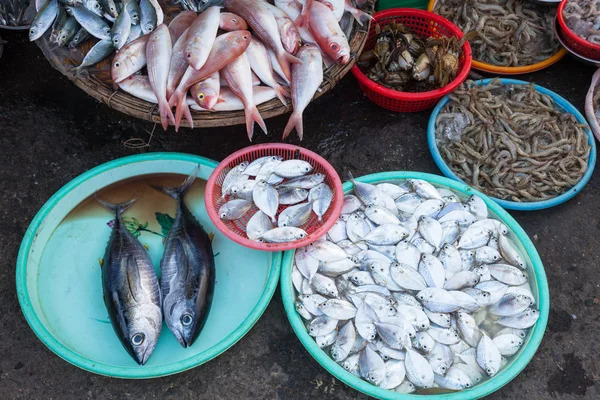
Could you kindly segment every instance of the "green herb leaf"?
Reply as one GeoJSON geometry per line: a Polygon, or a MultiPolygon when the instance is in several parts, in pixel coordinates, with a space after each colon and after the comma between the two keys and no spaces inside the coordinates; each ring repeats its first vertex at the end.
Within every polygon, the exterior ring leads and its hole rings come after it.
{"type": "Polygon", "coordinates": [[[167,236],[173,224],[174,220],[174,218],[167,214],[156,212],[155,215],[156,215],[156,219],[159,224],[161,227],[162,235],[167,236]]]}

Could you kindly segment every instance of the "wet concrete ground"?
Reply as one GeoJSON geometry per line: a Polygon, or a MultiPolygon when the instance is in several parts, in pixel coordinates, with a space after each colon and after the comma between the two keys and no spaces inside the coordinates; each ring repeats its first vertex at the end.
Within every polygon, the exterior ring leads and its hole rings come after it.
{"type": "MultiPolygon", "coordinates": [[[[0,202],[0,300],[0,399],[136,399],[141,398],[200,399],[362,399],[366,397],[336,380],[315,362],[302,346],[289,326],[278,291],[261,319],[244,338],[223,355],[200,367],[175,376],[145,381],[126,381],[97,376],[74,367],[53,354],[34,335],[21,313],[15,290],[15,262],[22,237],[34,215],[49,197],[67,182],[91,168],[119,157],[151,151],[171,151],[192,153],[218,160],[249,144],[243,126],[218,129],[168,131],[156,130],[148,147],[138,150],[126,148],[123,142],[133,138],[148,140],[154,125],[121,114],[92,99],[52,68],[35,45],[25,41],[25,34],[0,33],[9,42],[0,61],[0,202]]],[[[600,187],[600,174],[595,174],[584,190],[574,200],[550,210],[511,213],[533,239],[545,265],[551,296],[550,321],[541,347],[525,370],[513,381],[490,397],[494,399],[600,399],[600,348],[598,336],[600,329],[600,279],[598,249],[600,200],[595,196],[600,187]]],[[[429,153],[425,139],[429,111],[413,114],[393,114],[377,107],[366,99],[352,76],[347,76],[335,89],[309,106],[304,115],[305,139],[301,144],[327,158],[340,173],[349,169],[357,176],[381,171],[410,170],[440,174],[429,153]]],[[[594,69],[565,58],[548,70],[520,77],[556,91],[582,110],[585,94],[594,69]]],[[[267,120],[270,136],[257,135],[256,143],[278,141],[288,116],[267,120]]]]}

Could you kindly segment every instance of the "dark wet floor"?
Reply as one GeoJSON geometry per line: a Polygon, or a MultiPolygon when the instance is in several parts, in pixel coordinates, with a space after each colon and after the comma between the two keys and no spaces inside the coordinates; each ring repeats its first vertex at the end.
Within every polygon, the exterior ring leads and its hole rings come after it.
{"type": "MultiPolygon", "coordinates": [[[[264,315],[250,332],[230,350],[205,365],[178,375],[155,380],[129,381],[106,378],[83,371],[63,361],[44,346],[31,331],[20,310],[15,289],[15,264],[21,239],[33,216],[51,195],[70,180],[98,164],[124,156],[152,151],[171,151],[192,153],[218,160],[249,144],[243,126],[215,129],[182,130],[178,133],[156,129],[148,147],[136,150],[123,146],[128,139],[139,138],[148,142],[154,124],[123,115],[92,99],[52,68],[35,45],[25,41],[25,35],[1,31],[1,37],[9,41],[0,60],[0,199],[0,252],[3,261],[0,269],[0,399],[136,399],[140,398],[201,399],[362,399],[366,397],[336,380],[315,362],[299,342],[288,323],[278,290],[264,315]]],[[[488,398],[493,399],[598,399],[600,374],[600,274],[598,249],[600,200],[595,197],[600,187],[600,174],[596,174],[577,197],[564,205],[538,212],[511,212],[534,241],[545,265],[551,291],[551,313],[545,337],[533,360],[517,378],[488,398]]],[[[361,92],[355,79],[350,74],[335,89],[310,105],[304,115],[305,139],[301,144],[327,158],[340,173],[350,169],[357,176],[380,171],[409,170],[440,174],[429,153],[426,138],[429,111],[413,114],[392,114],[370,103],[361,92]]],[[[594,70],[568,58],[544,71],[519,77],[556,91],[583,111],[585,93],[594,70]]],[[[267,120],[270,136],[257,135],[256,143],[279,141],[288,116],[267,120]]]]}

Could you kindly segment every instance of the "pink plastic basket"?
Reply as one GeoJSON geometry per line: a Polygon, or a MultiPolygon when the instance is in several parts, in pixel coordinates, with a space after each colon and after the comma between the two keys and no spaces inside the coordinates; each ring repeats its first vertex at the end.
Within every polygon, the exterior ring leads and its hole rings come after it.
{"type": "MultiPolygon", "coordinates": [[[[284,251],[303,247],[317,240],[326,234],[340,216],[344,197],[341,180],[334,168],[323,158],[315,153],[302,147],[286,144],[259,144],[242,149],[230,155],[219,164],[208,179],[205,195],[205,203],[209,217],[218,229],[230,239],[243,246],[262,251],[284,251]],[[330,207],[320,223],[313,212],[310,219],[302,228],[309,234],[304,239],[287,243],[268,243],[256,242],[246,237],[245,230],[246,224],[258,209],[255,205],[242,219],[231,221],[221,220],[218,215],[218,211],[223,204],[228,201],[230,196],[222,199],[221,186],[227,173],[235,166],[244,161],[250,162],[262,156],[281,156],[284,160],[297,159],[309,162],[314,168],[312,173],[321,173],[325,175],[325,183],[333,189],[334,196],[330,207]]],[[[280,205],[277,216],[287,207],[280,205]]]]}

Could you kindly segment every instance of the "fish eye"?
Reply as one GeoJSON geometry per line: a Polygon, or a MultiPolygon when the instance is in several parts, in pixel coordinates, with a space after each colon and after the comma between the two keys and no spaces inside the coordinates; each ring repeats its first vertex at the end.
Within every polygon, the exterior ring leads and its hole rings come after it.
{"type": "Polygon", "coordinates": [[[99,9],[100,9],[100,4],[98,3],[97,2],[94,6],[94,8],[99,9]]]}
{"type": "Polygon", "coordinates": [[[237,20],[234,18],[230,20],[234,23],[237,23],[237,20]]]}
{"type": "Polygon", "coordinates": [[[191,53],[188,53],[187,56],[188,59],[191,58],[191,53]]]}
{"type": "Polygon", "coordinates": [[[36,31],[34,30],[36,29],[31,29],[30,31],[30,35],[34,35],[36,31]]]}
{"type": "Polygon", "coordinates": [[[331,51],[332,51],[336,52],[339,51],[340,47],[337,43],[331,43],[329,47],[331,51]]]}
{"type": "Polygon", "coordinates": [[[192,324],[193,320],[193,317],[189,314],[185,314],[181,317],[181,321],[184,326],[188,326],[192,324]]]}
{"type": "Polygon", "coordinates": [[[131,337],[131,342],[134,346],[138,346],[142,344],[144,342],[145,336],[143,333],[138,333],[131,337]]]}
{"type": "Polygon", "coordinates": [[[446,371],[447,368],[445,366],[441,366],[441,370],[444,371],[446,371]]]}
{"type": "Polygon", "coordinates": [[[248,40],[248,39],[247,35],[245,35],[241,38],[243,38],[243,40],[248,40]]]}
{"type": "Polygon", "coordinates": [[[198,99],[201,100],[203,100],[205,97],[204,93],[199,93],[198,95],[198,99]]]}
{"type": "Polygon", "coordinates": [[[121,62],[115,62],[114,66],[115,68],[119,68],[121,64],[119,63],[121,62]]]}
{"type": "Polygon", "coordinates": [[[467,387],[467,388],[471,386],[471,384],[467,382],[466,384],[465,382],[465,387],[467,387]]]}

